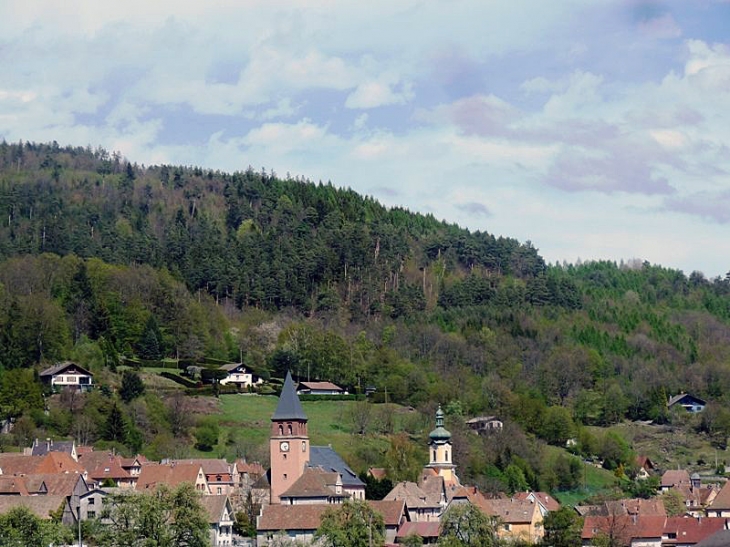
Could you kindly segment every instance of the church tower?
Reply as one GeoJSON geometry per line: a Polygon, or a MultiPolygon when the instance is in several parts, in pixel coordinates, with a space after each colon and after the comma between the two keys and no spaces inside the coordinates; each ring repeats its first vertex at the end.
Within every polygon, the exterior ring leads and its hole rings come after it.
{"type": "Polygon", "coordinates": [[[443,477],[445,483],[458,482],[455,472],[455,466],[452,462],[452,456],[451,433],[443,427],[444,419],[444,414],[439,404],[436,414],[436,428],[429,435],[429,447],[430,461],[427,467],[433,469],[438,475],[443,477]]]}
{"type": "Polygon", "coordinates": [[[271,472],[270,476],[271,498],[271,504],[280,504],[280,495],[286,491],[303,473],[305,465],[310,459],[310,446],[307,428],[307,419],[300,402],[291,375],[288,371],[276,410],[271,419],[272,425],[270,440],[270,452],[271,472]]]}

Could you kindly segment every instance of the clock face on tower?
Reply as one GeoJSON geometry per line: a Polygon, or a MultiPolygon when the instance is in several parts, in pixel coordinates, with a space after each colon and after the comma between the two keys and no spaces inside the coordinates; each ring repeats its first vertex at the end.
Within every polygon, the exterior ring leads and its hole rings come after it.
{"type": "Polygon", "coordinates": [[[280,450],[283,452],[288,452],[289,450],[289,443],[285,441],[280,443],[280,450]]]}

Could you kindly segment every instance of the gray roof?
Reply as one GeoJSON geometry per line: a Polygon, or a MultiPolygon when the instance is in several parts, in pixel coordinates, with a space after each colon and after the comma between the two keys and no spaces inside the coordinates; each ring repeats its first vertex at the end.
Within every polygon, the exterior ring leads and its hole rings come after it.
{"type": "Polygon", "coordinates": [[[272,417],[272,421],[285,421],[290,420],[303,421],[307,421],[307,417],[304,412],[296,392],[295,386],[289,371],[287,374],[275,413],[272,417]]]}
{"type": "Polygon", "coordinates": [[[730,545],[730,530],[721,530],[696,544],[696,547],[725,547],[730,545]]]}
{"type": "Polygon", "coordinates": [[[74,445],[74,441],[55,441],[51,440],[43,441],[36,439],[32,447],[32,456],[44,456],[50,452],[64,452],[70,454],[73,452],[74,445]]]}
{"type": "Polygon", "coordinates": [[[343,488],[364,486],[364,484],[357,475],[331,447],[315,446],[310,446],[310,454],[309,467],[319,467],[328,472],[336,472],[340,474],[342,478],[343,488]]]}

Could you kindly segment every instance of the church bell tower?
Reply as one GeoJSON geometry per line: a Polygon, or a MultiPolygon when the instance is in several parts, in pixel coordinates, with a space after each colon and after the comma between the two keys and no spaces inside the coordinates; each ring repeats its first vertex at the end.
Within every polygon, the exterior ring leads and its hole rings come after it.
{"type": "Polygon", "coordinates": [[[452,456],[451,433],[443,427],[444,419],[444,414],[439,404],[436,414],[436,428],[429,435],[429,462],[428,467],[434,469],[438,475],[442,476],[446,483],[457,480],[455,472],[455,466],[452,462],[452,456]]]}
{"type": "Polygon", "coordinates": [[[307,428],[307,419],[300,402],[291,375],[288,371],[276,410],[271,419],[272,425],[270,439],[270,454],[271,470],[270,483],[272,504],[280,504],[280,497],[303,473],[305,465],[310,459],[310,446],[307,428]]]}

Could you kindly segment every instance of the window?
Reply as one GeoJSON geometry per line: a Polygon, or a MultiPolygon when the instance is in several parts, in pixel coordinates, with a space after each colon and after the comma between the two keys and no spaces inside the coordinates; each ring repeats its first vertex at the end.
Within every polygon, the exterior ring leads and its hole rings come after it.
{"type": "Polygon", "coordinates": [[[288,434],[291,435],[292,435],[293,430],[292,429],[292,424],[288,424],[288,434]]]}
{"type": "Polygon", "coordinates": [[[221,487],[217,487],[217,494],[220,495],[222,494],[222,489],[221,487]]]}
{"type": "Polygon", "coordinates": [[[449,456],[449,454],[447,450],[445,453],[445,458],[448,462],[449,456]]]}
{"type": "Polygon", "coordinates": [[[279,435],[283,435],[283,425],[280,424],[278,430],[279,428],[279,435]]]}
{"type": "Polygon", "coordinates": [[[287,480],[287,475],[285,472],[283,475],[283,479],[286,480],[287,480]]]}
{"type": "Polygon", "coordinates": [[[96,515],[95,511],[88,511],[87,513],[87,517],[90,518],[95,518],[96,516],[96,515]]]}
{"type": "Polygon", "coordinates": [[[95,499],[93,497],[89,497],[88,500],[88,505],[94,505],[95,503],[95,499]]]}

